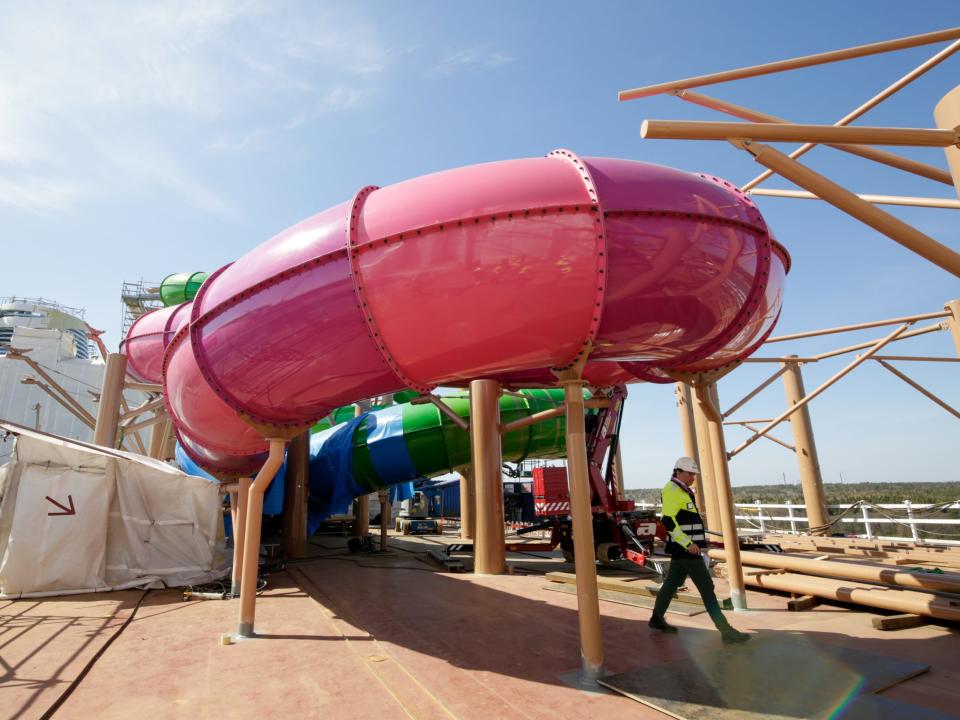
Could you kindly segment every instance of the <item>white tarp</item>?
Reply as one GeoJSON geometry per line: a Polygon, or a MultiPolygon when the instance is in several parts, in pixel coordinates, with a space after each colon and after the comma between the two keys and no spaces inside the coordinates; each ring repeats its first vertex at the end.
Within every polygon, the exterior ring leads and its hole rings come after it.
{"type": "Polygon", "coordinates": [[[0,423],[0,430],[17,435],[12,460],[0,470],[0,597],[96,591],[162,584],[175,586],[208,582],[226,574],[229,558],[224,550],[221,497],[217,486],[205,479],[187,475],[165,463],[126,452],[114,451],[32,431],[21,426],[0,423]]]}

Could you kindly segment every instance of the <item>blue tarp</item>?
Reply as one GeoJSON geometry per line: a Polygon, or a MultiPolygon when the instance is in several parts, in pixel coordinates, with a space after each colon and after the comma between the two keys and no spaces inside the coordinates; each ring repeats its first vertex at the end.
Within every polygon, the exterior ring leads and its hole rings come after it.
{"type": "MultiPolygon", "coordinates": [[[[286,459],[265,494],[263,512],[265,516],[279,515],[283,511],[286,459]]],[[[211,475],[193,461],[182,448],[178,442],[175,451],[175,460],[180,469],[187,474],[201,477],[213,482],[219,481],[211,475]]],[[[228,536],[232,536],[232,528],[229,516],[225,520],[225,531],[228,536]]]]}
{"type": "MultiPolygon", "coordinates": [[[[391,503],[413,497],[413,480],[419,478],[403,437],[401,406],[393,406],[373,413],[366,413],[346,423],[312,435],[310,441],[308,516],[307,530],[312,536],[322,522],[333,515],[349,513],[352,501],[357,497],[370,493],[371,489],[358,483],[353,474],[354,435],[357,429],[366,421],[368,427],[367,444],[373,464],[382,482],[389,487],[391,503]]],[[[277,515],[282,513],[286,466],[285,461],[268,489],[264,501],[264,515],[277,515]]],[[[184,472],[216,481],[212,476],[192,461],[178,444],[176,450],[176,462],[184,472]]],[[[227,535],[232,534],[227,517],[227,535]]]]}

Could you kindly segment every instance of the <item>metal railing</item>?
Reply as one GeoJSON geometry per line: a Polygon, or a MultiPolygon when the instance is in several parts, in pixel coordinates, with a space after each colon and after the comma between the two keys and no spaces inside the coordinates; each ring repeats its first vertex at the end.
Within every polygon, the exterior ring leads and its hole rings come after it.
{"type": "MultiPolygon", "coordinates": [[[[934,544],[960,545],[960,518],[929,517],[924,513],[960,511],[960,502],[933,504],[921,504],[905,500],[901,504],[873,504],[865,501],[827,506],[828,513],[835,518],[833,532],[860,538],[883,540],[911,540],[915,542],[934,544]],[[892,526],[903,527],[910,535],[878,535],[874,530],[876,526],[892,526]],[[954,526],[957,533],[946,533],[935,530],[929,530],[924,526],[954,526]]],[[[752,503],[735,503],[737,525],[744,521],[746,527],[738,527],[738,535],[762,535],[770,533],[799,534],[810,531],[804,504],[782,503],[762,503],[757,501],[752,503]]],[[[637,509],[657,509],[661,507],[660,503],[636,502],[637,509]]]]}

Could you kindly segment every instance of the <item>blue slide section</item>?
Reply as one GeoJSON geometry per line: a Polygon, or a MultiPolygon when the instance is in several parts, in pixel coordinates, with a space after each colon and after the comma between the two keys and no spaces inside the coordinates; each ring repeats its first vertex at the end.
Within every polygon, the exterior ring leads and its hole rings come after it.
{"type": "MultiPolygon", "coordinates": [[[[413,494],[413,480],[419,478],[403,439],[402,410],[401,406],[393,406],[373,413],[366,413],[347,422],[312,435],[310,441],[308,517],[307,530],[311,536],[322,522],[333,515],[350,513],[353,499],[368,493],[369,489],[358,483],[353,474],[354,433],[364,421],[373,426],[367,437],[367,446],[378,474],[389,483],[389,502],[408,500],[413,494]]],[[[286,459],[265,494],[263,515],[267,516],[280,515],[283,511],[286,459]]],[[[213,482],[218,481],[190,458],[177,443],[175,460],[180,469],[189,474],[202,477],[213,482]]],[[[233,535],[228,517],[225,522],[227,536],[233,535]]]]}

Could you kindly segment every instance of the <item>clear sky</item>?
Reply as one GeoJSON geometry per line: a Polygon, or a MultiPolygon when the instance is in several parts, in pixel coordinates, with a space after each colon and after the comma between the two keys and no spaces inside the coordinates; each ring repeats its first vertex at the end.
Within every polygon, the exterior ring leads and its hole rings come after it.
{"type": "MultiPolygon", "coordinates": [[[[116,348],[121,320],[121,282],[158,279],[176,271],[214,270],[304,217],[351,197],[358,188],[472,163],[538,155],[563,146],[583,155],[618,156],[709,172],[742,184],[763,169],[727,143],[640,140],[638,127],[645,118],[725,119],[668,96],[619,104],[620,89],[940,29],[960,21],[956,1],[815,3],[600,2],[230,2],[2,3],[0,13],[0,295],[43,296],[86,309],[90,324],[106,328],[108,345],[116,348]]],[[[960,293],[958,280],[829,206],[816,201],[757,198],[769,224],[794,257],[777,334],[937,310],[960,293]]],[[[880,367],[863,367],[811,405],[824,478],[831,481],[957,480],[958,421],[880,367]]],[[[943,44],[703,89],[719,97],[800,122],[831,123],[938,51],[943,44]]],[[[682,448],[671,386],[635,386],[631,391],[623,441],[628,487],[660,484],[682,448]]],[[[952,188],[820,148],[803,160],[856,192],[956,197],[952,188]]],[[[932,127],[932,107],[960,78],[959,54],[864,117],[859,124],[932,127]]],[[[734,484],[798,481],[793,454],[763,439],[730,463],[734,484]]],[[[956,250],[960,248],[957,210],[889,210],[956,250]]],[[[903,366],[919,381],[960,408],[957,365],[925,363],[903,366]]],[[[720,384],[725,408],[775,368],[767,365],[742,368],[720,384]]],[[[883,335],[877,330],[771,347],[804,355],[883,335]]],[[[901,342],[897,354],[954,355],[948,333],[901,342]]],[[[770,417],[785,407],[779,381],[746,407],[740,417],[770,417]]],[[[808,390],[841,368],[849,357],[804,368],[808,390]]],[[[899,149],[901,153],[946,167],[941,149],[899,149]]],[[[731,429],[727,445],[737,445],[746,434],[731,429]]],[[[790,441],[788,425],[773,433],[790,441]]],[[[775,177],[767,187],[792,187],[775,177]]]]}

